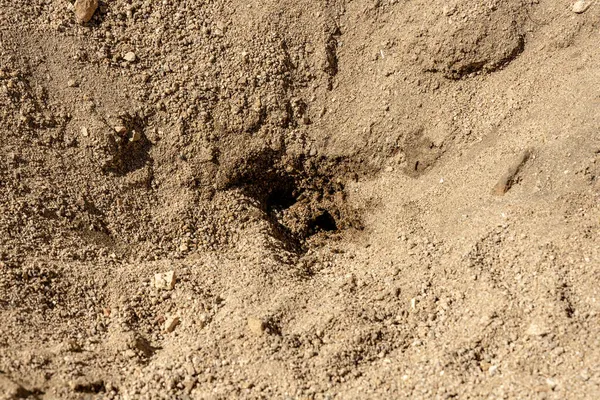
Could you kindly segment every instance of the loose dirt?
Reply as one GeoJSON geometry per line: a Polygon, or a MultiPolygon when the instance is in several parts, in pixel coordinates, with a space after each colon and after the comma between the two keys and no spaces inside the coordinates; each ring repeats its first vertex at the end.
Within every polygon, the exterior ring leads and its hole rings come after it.
{"type": "Polygon", "coordinates": [[[600,398],[600,51],[600,5],[591,1],[501,0],[160,1],[122,0],[73,2],[65,0],[0,1],[0,398],[62,399],[395,398],[524,398],[551,399],[600,398]]]}

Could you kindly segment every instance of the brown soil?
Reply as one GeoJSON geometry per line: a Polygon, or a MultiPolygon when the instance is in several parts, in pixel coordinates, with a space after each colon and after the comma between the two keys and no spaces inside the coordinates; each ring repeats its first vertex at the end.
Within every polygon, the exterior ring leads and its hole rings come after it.
{"type": "Polygon", "coordinates": [[[552,0],[485,0],[177,1],[121,0],[103,1],[88,23],[77,24],[73,4],[66,0],[0,1],[0,398],[62,399],[395,398],[600,398],[600,111],[600,3],[576,15],[571,3],[552,0]],[[174,288],[164,274],[175,271],[174,288]]]}

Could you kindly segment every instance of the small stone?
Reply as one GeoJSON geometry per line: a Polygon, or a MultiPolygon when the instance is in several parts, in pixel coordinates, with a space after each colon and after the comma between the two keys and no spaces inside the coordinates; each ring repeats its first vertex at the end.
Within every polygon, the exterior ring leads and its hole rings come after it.
{"type": "Polygon", "coordinates": [[[60,343],[54,348],[54,352],[57,354],[61,354],[68,353],[77,352],[81,351],[81,348],[77,342],[73,340],[67,340],[65,341],[60,343]]]}
{"type": "Polygon", "coordinates": [[[449,16],[453,15],[456,11],[456,6],[449,6],[447,5],[442,8],[442,12],[445,16],[449,16]]]}
{"type": "Polygon", "coordinates": [[[87,127],[83,127],[82,126],[81,131],[82,136],[87,137],[89,136],[89,133],[87,127]]]}
{"type": "Polygon", "coordinates": [[[115,132],[119,134],[123,134],[127,132],[127,128],[125,126],[121,125],[118,125],[114,127],[115,132]]]}
{"type": "Polygon", "coordinates": [[[128,62],[135,62],[137,58],[135,53],[133,52],[127,52],[123,57],[124,60],[128,62]]]}
{"type": "Polygon", "coordinates": [[[142,137],[140,133],[134,130],[133,132],[132,130],[132,135],[130,139],[130,142],[136,142],[140,141],[142,137]]]}
{"type": "Polygon", "coordinates": [[[68,87],[78,87],[79,85],[77,81],[73,79],[69,79],[67,83],[68,87]]]}
{"type": "Polygon", "coordinates": [[[246,381],[242,383],[242,388],[247,389],[252,389],[254,387],[254,383],[252,382],[246,381]]]}
{"type": "Polygon", "coordinates": [[[177,316],[171,316],[165,321],[164,328],[165,332],[169,333],[174,331],[174,330],[180,323],[180,318],[177,316]]]}
{"type": "Polygon", "coordinates": [[[135,358],[136,356],[136,355],[135,351],[131,349],[127,349],[123,354],[126,358],[135,358]]]}
{"type": "Polygon", "coordinates": [[[591,0],[578,0],[573,4],[572,11],[575,13],[580,14],[584,12],[589,8],[591,4],[591,0]]]}
{"type": "Polygon", "coordinates": [[[213,30],[213,33],[217,36],[221,36],[224,34],[226,27],[224,23],[220,21],[219,20],[216,24],[216,29],[213,30]]]}
{"type": "Polygon", "coordinates": [[[94,14],[98,6],[98,0],[76,0],[74,5],[74,9],[76,20],[79,24],[83,24],[89,22],[94,14]]]}
{"type": "Polygon", "coordinates": [[[253,317],[249,317],[247,320],[247,324],[249,331],[257,335],[262,335],[264,332],[266,327],[264,322],[261,319],[253,317]]]}
{"type": "Polygon", "coordinates": [[[174,288],[176,279],[174,271],[169,271],[165,273],[159,273],[155,274],[153,281],[153,286],[157,289],[167,290],[171,290],[174,288]]]}
{"type": "Polygon", "coordinates": [[[538,337],[544,336],[550,333],[550,329],[544,325],[540,323],[534,323],[536,322],[532,323],[531,323],[526,332],[527,335],[532,336],[540,336],[538,337]]]}

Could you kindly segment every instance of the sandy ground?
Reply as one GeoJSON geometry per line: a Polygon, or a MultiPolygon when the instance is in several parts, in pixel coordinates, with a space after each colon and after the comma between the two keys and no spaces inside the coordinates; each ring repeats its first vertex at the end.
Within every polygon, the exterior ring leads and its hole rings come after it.
{"type": "Polygon", "coordinates": [[[81,1],[0,1],[0,399],[263,399],[470,398],[594,399],[600,397],[600,25],[600,3],[570,1],[542,0],[331,0],[325,1],[145,0],[81,1]]]}

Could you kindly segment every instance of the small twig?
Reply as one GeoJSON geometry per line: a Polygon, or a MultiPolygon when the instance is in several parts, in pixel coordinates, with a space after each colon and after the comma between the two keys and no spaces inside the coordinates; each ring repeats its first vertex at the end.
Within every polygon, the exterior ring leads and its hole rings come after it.
{"type": "Polygon", "coordinates": [[[492,190],[493,195],[501,196],[505,194],[514,184],[518,175],[522,168],[532,155],[532,149],[528,149],[523,152],[515,162],[510,166],[508,170],[496,184],[492,190]]]}

